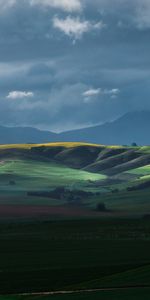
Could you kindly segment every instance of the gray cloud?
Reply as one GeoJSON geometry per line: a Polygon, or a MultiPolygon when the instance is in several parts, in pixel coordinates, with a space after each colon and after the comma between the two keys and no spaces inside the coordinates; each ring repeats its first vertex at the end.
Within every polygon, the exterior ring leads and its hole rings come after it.
{"type": "Polygon", "coordinates": [[[28,0],[4,1],[0,0],[0,7],[0,62],[0,116],[1,124],[10,125],[30,125],[42,128],[59,130],[73,128],[77,128],[110,120],[128,111],[140,109],[150,109],[149,95],[150,91],[150,61],[149,57],[150,47],[149,37],[150,25],[150,2],[146,0],[123,0],[84,0],[80,1],[56,0],[34,1],[28,0]],[[22,97],[21,100],[13,101],[8,96],[15,92],[32,93],[33,97],[22,97]],[[76,43],[72,43],[75,38],[76,43]]]}

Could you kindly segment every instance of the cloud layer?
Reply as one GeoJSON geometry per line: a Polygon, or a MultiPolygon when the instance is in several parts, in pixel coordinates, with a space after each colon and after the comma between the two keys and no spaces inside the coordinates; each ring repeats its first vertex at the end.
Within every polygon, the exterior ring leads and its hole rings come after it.
{"type": "Polygon", "coordinates": [[[111,120],[129,111],[145,109],[150,110],[149,94],[150,90],[150,61],[149,57],[150,49],[149,35],[150,31],[150,0],[144,0],[92,0],[0,0],[0,80],[1,84],[0,95],[0,123],[4,125],[27,125],[54,130],[72,129],[111,120]]]}

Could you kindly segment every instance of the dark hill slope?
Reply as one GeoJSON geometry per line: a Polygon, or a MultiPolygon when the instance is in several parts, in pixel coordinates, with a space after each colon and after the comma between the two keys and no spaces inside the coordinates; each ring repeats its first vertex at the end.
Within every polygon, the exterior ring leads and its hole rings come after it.
{"type": "Polygon", "coordinates": [[[118,155],[123,153],[127,151],[127,148],[123,148],[123,147],[118,148],[104,147],[100,153],[99,154],[97,158],[97,161],[105,159],[111,157],[115,155],[118,155]]]}
{"type": "Polygon", "coordinates": [[[110,169],[116,166],[121,165],[127,162],[131,161],[141,155],[137,152],[133,150],[127,150],[127,151],[121,154],[117,154],[113,155],[110,157],[103,159],[103,158],[86,167],[85,170],[93,172],[100,172],[105,170],[110,169]]]}
{"type": "Polygon", "coordinates": [[[148,156],[148,154],[146,155],[140,155],[140,156],[136,158],[125,162],[121,164],[119,164],[113,167],[106,170],[105,173],[110,174],[108,175],[113,175],[127,171],[131,169],[133,169],[148,165],[150,164],[150,153],[148,156]]]}
{"type": "Polygon", "coordinates": [[[102,147],[86,146],[78,146],[80,147],[66,149],[55,156],[55,160],[60,161],[60,162],[72,167],[81,168],[85,167],[90,164],[93,163],[94,163],[98,156],[101,152],[103,148],[102,147]]]}

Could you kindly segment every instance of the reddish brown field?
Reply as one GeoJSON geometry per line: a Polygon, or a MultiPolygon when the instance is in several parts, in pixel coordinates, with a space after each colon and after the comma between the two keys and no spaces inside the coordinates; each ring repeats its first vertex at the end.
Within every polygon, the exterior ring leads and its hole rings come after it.
{"type": "MultiPolygon", "coordinates": [[[[53,206],[41,205],[37,206],[33,205],[13,205],[7,204],[9,205],[2,205],[1,203],[0,208],[0,219],[15,218],[13,219],[22,218],[36,218],[47,217],[70,218],[75,217],[73,218],[90,217],[123,217],[132,216],[132,214],[127,211],[118,211],[102,212],[91,210],[87,208],[79,206],[74,206],[68,205],[64,206],[53,206]]],[[[140,214],[135,214],[138,215],[140,214]]]]}
{"type": "Polygon", "coordinates": [[[40,206],[42,205],[38,206],[16,205],[0,205],[0,218],[17,218],[24,217],[22,218],[41,217],[57,216],[60,217],[82,217],[107,216],[105,215],[110,216],[112,215],[111,211],[110,213],[102,213],[94,211],[92,211],[88,209],[75,206],[40,206]]]}

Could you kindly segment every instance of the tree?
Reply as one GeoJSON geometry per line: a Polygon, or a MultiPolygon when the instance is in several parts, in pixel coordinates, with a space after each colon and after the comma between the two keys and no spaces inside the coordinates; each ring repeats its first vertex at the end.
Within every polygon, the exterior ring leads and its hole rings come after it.
{"type": "Polygon", "coordinates": [[[107,211],[105,204],[106,203],[98,203],[97,206],[97,210],[103,212],[107,211]]]}
{"type": "Polygon", "coordinates": [[[133,147],[137,147],[137,143],[134,142],[130,145],[133,147]]]}

